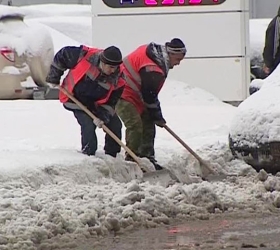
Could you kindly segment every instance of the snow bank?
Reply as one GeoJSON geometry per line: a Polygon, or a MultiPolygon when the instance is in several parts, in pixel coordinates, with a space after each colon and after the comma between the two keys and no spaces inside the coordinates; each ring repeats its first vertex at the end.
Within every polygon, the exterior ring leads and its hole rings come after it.
{"type": "Polygon", "coordinates": [[[222,101],[212,94],[200,88],[194,87],[190,84],[170,79],[164,83],[163,91],[160,92],[159,96],[160,100],[163,100],[163,105],[188,105],[188,104],[201,106],[202,105],[206,105],[223,106],[227,107],[230,106],[226,104],[222,102],[222,101]]]}
{"type": "MultiPolygon", "coordinates": [[[[133,181],[127,183],[120,180],[129,175],[123,164],[117,164],[107,157],[99,155],[99,158],[88,158],[80,165],[50,166],[25,172],[11,178],[7,178],[8,175],[1,174],[0,193],[2,198],[0,202],[0,221],[2,225],[0,241],[2,249],[46,249],[75,248],[75,238],[80,239],[97,236],[105,236],[112,232],[124,232],[133,228],[137,229],[141,226],[148,227],[154,227],[160,224],[169,224],[172,218],[181,219],[207,219],[213,214],[218,214],[224,212],[232,212],[245,211],[249,212],[272,211],[279,205],[280,189],[280,181],[278,177],[266,176],[260,178],[246,165],[239,161],[224,162],[229,168],[243,165],[245,176],[237,179],[233,178],[223,182],[208,183],[204,182],[197,184],[186,185],[178,184],[165,188],[161,186],[133,181]],[[118,175],[119,179],[111,173],[121,170],[118,175]],[[63,244],[56,242],[63,239],[63,244]]],[[[229,155],[228,150],[224,147],[217,147],[215,152],[220,154],[212,153],[212,157],[219,158],[222,154],[229,155]]]]}

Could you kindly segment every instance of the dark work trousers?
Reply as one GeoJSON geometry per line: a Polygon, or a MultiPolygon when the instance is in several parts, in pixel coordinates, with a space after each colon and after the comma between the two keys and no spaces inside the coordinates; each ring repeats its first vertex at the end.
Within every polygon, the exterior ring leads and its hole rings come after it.
{"type": "MultiPolygon", "coordinates": [[[[95,133],[96,127],[94,123],[93,124],[93,119],[89,116],[83,111],[79,110],[73,110],[74,115],[76,118],[81,128],[81,137],[82,151],[84,154],[91,155],[95,155],[95,153],[97,149],[98,143],[97,139],[96,132],[95,133]]],[[[105,138],[105,147],[104,145],[105,154],[108,154],[114,157],[121,151],[121,148],[118,143],[114,142],[116,141],[108,135],[106,133],[105,138]]],[[[121,141],[121,135],[122,124],[118,116],[115,114],[106,125],[121,141]]]]}

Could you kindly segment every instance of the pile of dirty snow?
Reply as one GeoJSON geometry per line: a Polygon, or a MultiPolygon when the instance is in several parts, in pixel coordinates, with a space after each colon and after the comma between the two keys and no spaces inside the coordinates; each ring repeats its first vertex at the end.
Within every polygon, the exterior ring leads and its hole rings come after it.
{"type": "MultiPolygon", "coordinates": [[[[103,155],[87,159],[82,166],[73,165],[66,168],[62,166],[47,167],[23,173],[10,179],[8,174],[1,175],[0,190],[1,199],[0,204],[0,221],[2,225],[0,241],[2,249],[45,249],[76,248],[75,239],[80,239],[99,236],[105,236],[113,232],[118,233],[141,227],[154,227],[162,224],[169,224],[173,218],[184,220],[191,219],[207,219],[212,215],[227,212],[247,211],[249,213],[275,211],[280,205],[280,177],[270,176],[263,172],[258,175],[247,165],[242,162],[230,159],[228,150],[224,147],[220,147],[212,156],[211,161],[215,161],[219,166],[228,169],[242,166],[243,170],[242,176],[238,178],[229,178],[223,182],[202,182],[189,185],[177,184],[168,187],[135,181],[123,182],[129,175],[126,167],[121,162],[113,165],[112,159],[103,155]],[[116,174],[116,168],[121,169],[121,174],[116,174]],[[65,244],[60,244],[62,238],[65,244]],[[60,243],[56,242],[59,237],[60,243]]],[[[132,172],[136,175],[141,173],[136,168],[132,172]]]]}

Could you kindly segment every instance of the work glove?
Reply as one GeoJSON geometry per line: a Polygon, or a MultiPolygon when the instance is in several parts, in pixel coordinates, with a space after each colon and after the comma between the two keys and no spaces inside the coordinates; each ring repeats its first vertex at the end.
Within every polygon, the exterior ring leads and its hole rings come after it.
{"type": "Polygon", "coordinates": [[[154,121],[155,125],[162,128],[166,125],[166,123],[165,119],[162,118],[161,120],[154,121]]]}
{"type": "Polygon", "coordinates": [[[105,123],[103,124],[108,124],[110,121],[111,116],[110,116],[109,112],[105,110],[105,109],[101,107],[97,107],[96,109],[96,113],[95,111],[97,117],[105,123]]]}
{"type": "Polygon", "coordinates": [[[104,123],[101,119],[97,118],[93,120],[93,123],[97,126],[95,127],[102,128],[104,124],[104,123]]]}

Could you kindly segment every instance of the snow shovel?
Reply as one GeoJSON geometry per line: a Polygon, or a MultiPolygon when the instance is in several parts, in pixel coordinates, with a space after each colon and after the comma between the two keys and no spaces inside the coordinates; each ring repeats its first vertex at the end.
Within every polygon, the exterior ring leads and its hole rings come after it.
{"type": "MultiPolygon", "coordinates": [[[[143,174],[143,179],[144,181],[148,181],[155,184],[159,182],[160,183],[164,185],[168,185],[166,183],[173,181],[174,182],[175,177],[171,174],[169,170],[164,169],[164,170],[155,171],[151,171],[155,169],[154,168],[153,164],[146,158],[140,158],[138,157],[114,134],[107,126],[103,125],[102,127],[103,131],[113,138],[133,159],[135,162],[140,168],[140,169],[145,171],[146,173],[143,174]]],[[[91,112],[79,101],[70,93],[64,88],[61,86],[59,86],[59,89],[81,109],[93,119],[97,119],[97,117],[91,112]]]]}
{"type": "Polygon", "coordinates": [[[164,127],[181,145],[197,159],[200,164],[202,176],[200,177],[204,180],[209,181],[217,181],[222,180],[229,176],[233,176],[235,177],[238,175],[231,175],[221,174],[217,174],[211,166],[193,151],[179,136],[175,134],[175,132],[170,129],[167,125],[164,125],[164,127]]]}

